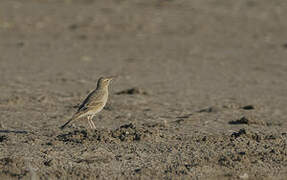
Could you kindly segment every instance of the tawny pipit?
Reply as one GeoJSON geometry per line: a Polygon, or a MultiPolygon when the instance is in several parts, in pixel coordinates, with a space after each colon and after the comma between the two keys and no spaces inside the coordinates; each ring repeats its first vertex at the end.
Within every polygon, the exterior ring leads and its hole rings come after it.
{"type": "Polygon", "coordinates": [[[72,121],[80,118],[87,117],[89,124],[92,129],[95,129],[96,127],[93,121],[92,120],[96,113],[100,112],[104,107],[107,101],[108,97],[108,88],[109,84],[112,79],[113,78],[106,78],[102,77],[98,80],[96,89],[91,92],[79,107],[77,112],[73,115],[73,117],[62,126],[60,128],[62,129],[72,121]]]}

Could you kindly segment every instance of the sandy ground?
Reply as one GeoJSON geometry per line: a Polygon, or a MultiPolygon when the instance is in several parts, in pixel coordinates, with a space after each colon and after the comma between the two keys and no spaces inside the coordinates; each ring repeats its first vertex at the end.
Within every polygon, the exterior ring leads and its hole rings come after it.
{"type": "Polygon", "coordinates": [[[0,0],[0,175],[0,179],[135,179],[228,179],[287,179],[287,114],[287,5],[285,0],[272,1],[268,0],[207,0],[133,0],[24,0],[0,0]],[[95,86],[99,76],[118,75],[111,85],[109,101],[105,109],[93,119],[98,129],[91,131],[85,119],[75,122],[62,131],[58,128],[75,113],[76,107],[95,86]],[[118,93],[132,88],[141,90],[128,93],[118,93]]]}

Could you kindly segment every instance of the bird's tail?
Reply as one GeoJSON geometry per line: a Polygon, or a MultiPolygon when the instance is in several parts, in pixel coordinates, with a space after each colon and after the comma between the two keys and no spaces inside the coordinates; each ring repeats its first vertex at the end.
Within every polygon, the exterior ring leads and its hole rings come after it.
{"type": "Polygon", "coordinates": [[[72,118],[66,122],[66,123],[59,128],[62,130],[73,120],[75,119],[73,118],[72,118]]]}
{"type": "Polygon", "coordinates": [[[63,125],[59,128],[63,130],[71,121],[72,121],[77,119],[81,117],[82,114],[80,113],[75,114],[70,120],[69,120],[63,125]]]}

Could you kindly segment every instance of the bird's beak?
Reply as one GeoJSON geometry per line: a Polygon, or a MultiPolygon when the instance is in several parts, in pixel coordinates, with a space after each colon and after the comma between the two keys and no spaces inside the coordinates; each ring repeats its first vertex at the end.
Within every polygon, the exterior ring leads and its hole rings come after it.
{"type": "Polygon", "coordinates": [[[111,76],[107,78],[110,80],[110,81],[114,79],[115,77],[116,76],[111,76]]]}

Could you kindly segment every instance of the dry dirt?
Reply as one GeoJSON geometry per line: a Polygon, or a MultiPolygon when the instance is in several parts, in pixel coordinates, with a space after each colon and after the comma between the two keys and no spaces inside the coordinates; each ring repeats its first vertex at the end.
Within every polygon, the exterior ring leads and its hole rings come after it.
{"type": "Polygon", "coordinates": [[[239,0],[132,0],[0,0],[0,158],[0,179],[190,179],[287,179],[287,174],[287,46],[287,0],[239,0]],[[104,110],[93,119],[98,129],[90,130],[86,120],[76,121],[63,131],[58,128],[74,114],[76,107],[95,86],[99,76],[117,75],[111,85],[109,102],[104,110]]]}

